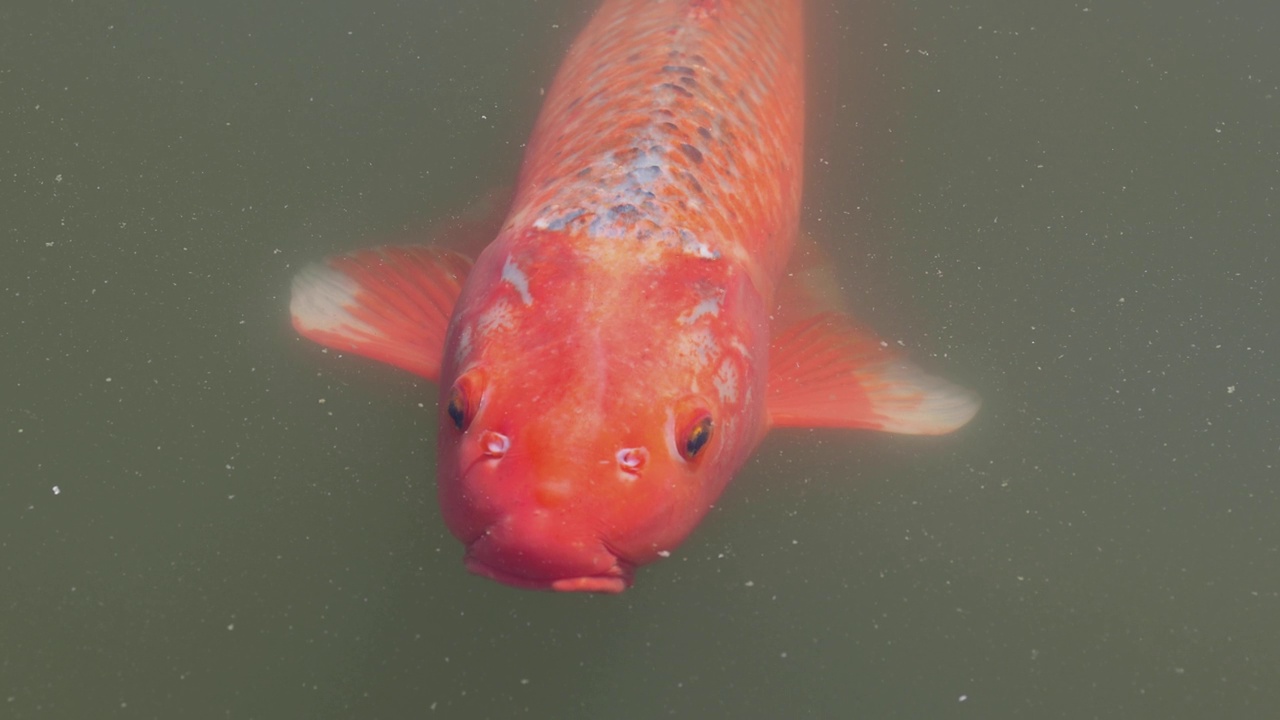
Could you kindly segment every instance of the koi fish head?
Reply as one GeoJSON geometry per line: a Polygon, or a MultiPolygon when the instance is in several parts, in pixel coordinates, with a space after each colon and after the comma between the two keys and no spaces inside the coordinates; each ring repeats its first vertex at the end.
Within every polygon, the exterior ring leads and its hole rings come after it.
{"type": "Polygon", "coordinates": [[[438,484],[445,523],[467,546],[466,563],[473,572],[513,586],[568,591],[620,592],[630,585],[634,568],[667,554],[693,529],[760,436],[763,381],[752,372],[751,353],[766,351],[748,338],[751,328],[732,324],[723,291],[697,281],[668,282],[638,266],[595,278],[590,263],[566,260],[567,252],[550,253],[544,261],[498,251],[482,255],[463,290],[447,343],[441,383],[438,484]]]}

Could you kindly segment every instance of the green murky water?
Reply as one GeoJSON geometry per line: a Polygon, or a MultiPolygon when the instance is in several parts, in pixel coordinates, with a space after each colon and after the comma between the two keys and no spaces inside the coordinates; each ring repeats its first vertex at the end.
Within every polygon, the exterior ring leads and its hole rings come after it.
{"type": "Polygon", "coordinates": [[[0,10],[0,575],[0,716],[16,718],[516,717],[1265,718],[1280,713],[1280,402],[1277,274],[1278,47],[1276,18],[1258,3],[814,3],[807,224],[832,251],[858,314],[930,368],[980,391],[986,407],[959,435],[931,440],[822,432],[772,436],[693,539],[618,598],[521,593],[468,575],[436,511],[431,478],[434,389],[390,370],[320,352],[292,336],[285,313],[288,279],[303,261],[370,242],[406,238],[513,177],[543,89],[590,2],[493,3],[107,2],[22,2],[0,10]]]}

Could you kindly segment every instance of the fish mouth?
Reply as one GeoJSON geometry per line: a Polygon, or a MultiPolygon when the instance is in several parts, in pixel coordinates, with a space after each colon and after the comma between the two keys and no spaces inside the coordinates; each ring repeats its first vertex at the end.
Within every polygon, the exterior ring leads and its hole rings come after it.
{"type": "Polygon", "coordinates": [[[545,578],[530,577],[509,572],[493,567],[473,558],[469,552],[465,562],[467,570],[474,574],[517,588],[563,592],[589,592],[609,594],[619,594],[632,585],[633,571],[620,561],[601,573],[571,577],[545,578]]]}
{"type": "Polygon", "coordinates": [[[517,588],[569,592],[621,593],[633,583],[634,565],[620,557],[599,540],[581,542],[562,537],[546,537],[533,533],[525,535],[515,531],[515,523],[500,522],[468,544],[464,561],[467,569],[474,574],[517,588]]]}

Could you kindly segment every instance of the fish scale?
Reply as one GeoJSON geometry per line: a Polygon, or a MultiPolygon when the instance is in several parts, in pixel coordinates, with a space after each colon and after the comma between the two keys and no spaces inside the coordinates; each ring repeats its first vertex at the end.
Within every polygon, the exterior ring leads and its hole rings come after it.
{"type": "Polygon", "coordinates": [[[803,102],[803,52],[799,52],[802,21],[799,2],[716,2],[690,3],[614,0],[605,4],[585,29],[556,76],[530,142],[513,211],[513,227],[528,224],[569,230],[595,240],[654,239],[685,252],[752,260],[769,279],[781,271],[795,234],[802,186],[803,102]]]}

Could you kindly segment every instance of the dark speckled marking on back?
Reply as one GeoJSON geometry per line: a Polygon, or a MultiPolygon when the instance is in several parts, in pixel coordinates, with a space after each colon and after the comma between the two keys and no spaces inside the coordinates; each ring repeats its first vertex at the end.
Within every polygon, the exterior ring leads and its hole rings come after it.
{"type": "Polygon", "coordinates": [[[801,47],[798,3],[788,0],[656,2],[652,0],[611,0],[598,12],[560,69],[531,140],[510,225],[580,233],[597,240],[660,239],[679,251],[704,257],[749,256],[775,274],[789,251],[800,207],[803,103],[802,58],[789,56],[783,49],[801,47]]]}

